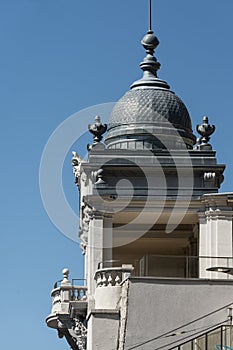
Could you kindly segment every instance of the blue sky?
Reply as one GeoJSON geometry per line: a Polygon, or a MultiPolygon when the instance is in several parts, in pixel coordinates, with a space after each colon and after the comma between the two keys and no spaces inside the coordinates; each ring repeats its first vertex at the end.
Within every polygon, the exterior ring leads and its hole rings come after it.
{"type": "MultiPolygon", "coordinates": [[[[39,166],[42,153],[49,136],[60,123],[72,114],[87,107],[101,103],[116,101],[129,89],[130,84],[142,75],[138,66],[145,54],[139,42],[147,29],[147,0],[103,1],[85,0],[0,0],[1,83],[0,96],[2,168],[1,177],[2,196],[1,217],[1,261],[2,273],[0,325],[3,332],[0,339],[0,349],[51,349],[62,350],[68,348],[66,342],[58,339],[55,332],[47,328],[44,321],[51,308],[50,291],[54,281],[61,278],[61,269],[66,266],[70,267],[72,277],[81,277],[83,272],[83,261],[78,244],[68,239],[55,228],[44,210],[39,191],[39,166]]],[[[211,140],[220,163],[227,163],[226,178],[221,191],[233,191],[232,173],[233,169],[232,147],[233,111],[233,49],[232,45],[233,27],[233,0],[227,0],[157,0],[153,0],[153,27],[160,41],[156,56],[162,65],[159,76],[169,82],[173,91],[182,98],[189,110],[193,123],[193,130],[206,114],[217,129],[211,140]]],[[[64,165],[63,185],[67,198],[74,210],[78,207],[78,198],[68,157],[64,165]]],[[[82,141],[79,148],[86,148],[82,141]]]]}

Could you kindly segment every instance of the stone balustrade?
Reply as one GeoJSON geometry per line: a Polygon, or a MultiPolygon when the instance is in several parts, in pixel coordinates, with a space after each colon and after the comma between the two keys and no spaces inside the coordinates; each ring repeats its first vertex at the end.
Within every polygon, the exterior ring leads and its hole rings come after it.
{"type": "Polygon", "coordinates": [[[133,266],[131,265],[122,265],[122,267],[114,267],[104,268],[97,270],[95,275],[96,285],[97,288],[102,287],[108,287],[119,286],[126,278],[130,276],[133,270],[133,266]]]}
{"type": "Polygon", "coordinates": [[[58,330],[58,335],[60,338],[65,337],[68,343],[72,349],[86,349],[87,330],[85,321],[87,312],[87,287],[73,284],[78,281],[73,279],[71,283],[69,279],[69,269],[63,269],[63,279],[55,283],[54,288],[51,293],[52,299],[52,312],[46,319],[47,326],[54,329],[58,330]]]}
{"type": "Polygon", "coordinates": [[[66,287],[62,286],[52,290],[51,295],[52,299],[52,303],[53,307],[54,307],[62,302],[75,301],[86,301],[87,299],[87,287],[81,286],[74,286],[66,287]],[[68,298],[67,296],[68,293],[68,298]]]}
{"type": "MultiPolygon", "coordinates": [[[[59,287],[54,288],[51,293],[52,301],[52,314],[62,313],[66,313],[65,309],[68,313],[69,302],[85,302],[87,299],[87,287],[83,286],[72,285],[68,278],[68,273],[69,273],[68,269],[64,269],[63,272],[64,278],[61,282],[59,287]]],[[[58,282],[54,285],[57,286],[58,282]]]]}
{"type": "Polygon", "coordinates": [[[57,289],[52,290],[51,294],[52,300],[52,313],[56,313],[60,310],[61,300],[61,293],[60,288],[55,288],[57,289]]]}
{"type": "Polygon", "coordinates": [[[74,301],[86,301],[87,299],[87,287],[81,286],[72,286],[71,300],[74,301]]]}

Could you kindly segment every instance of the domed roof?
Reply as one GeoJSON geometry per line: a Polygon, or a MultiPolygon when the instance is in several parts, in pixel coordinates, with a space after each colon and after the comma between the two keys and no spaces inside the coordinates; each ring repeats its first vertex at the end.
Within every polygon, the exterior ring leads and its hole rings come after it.
{"type": "Polygon", "coordinates": [[[151,123],[165,121],[165,119],[178,128],[182,128],[192,133],[192,127],[190,117],[186,107],[179,97],[169,90],[165,90],[148,88],[146,89],[136,89],[128,91],[116,104],[111,113],[109,124],[109,130],[119,125],[133,123],[151,123]]]}
{"type": "Polygon", "coordinates": [[[150,30],[141,42],[146,49],[147,55],[140,65],[144,73],[143,78],[133,83],[130,90],[117,102],[111,113],[108,130],[108,134],[105,140],[108,148],[150,148],[148,149],[165,148],[175,149],[183,147],[192,148],[196,139],[192,132],[192,126],[190,117],[187,109],[182,100],[171,91],[169,86],[165,81],[161,80],[157,77],[157,70],[161,67],[153,55],[155,49],[159,42],[150,30]]]}

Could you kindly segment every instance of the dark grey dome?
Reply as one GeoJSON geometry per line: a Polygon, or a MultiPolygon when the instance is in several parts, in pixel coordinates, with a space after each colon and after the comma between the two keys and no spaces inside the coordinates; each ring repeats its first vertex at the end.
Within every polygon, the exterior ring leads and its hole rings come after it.
{"type": "Polygon", "coordinates": [[[105,138],[105,142],[108,148],[137,149],[178,149],[185,148],[192,149],[196,139],[192,132],[191,120],[187,109],[182,100],[171,91],[169,85],[164,81],[158,78],[157,73],[160,66],[153,54],[155,49],[159,43],[158,39],[154,36],[152,31],[148,31],[147,35],[143,38],[142,43],[146,51],[147,55],[141,63],[140,66],[144,73],[143,77],[139,80],[133,83],[130,90],[118,101],[112,111],[110,118],[107,137],[105,138]]]}
{"type": "Polygon", "coordinates": [[[168,120],[171,123],[176,127],[184,129],[191,133],[192,133],[192,127],[190,117],[186,107],[179,97],[169,90],[161,90],[151,88],[153,89],[135,89],[127,92],[118,102],[113,109],[110,117],[109,126],[109,130],[119,125],[132,123],[136,124],[141,123],[150,123],[168,120]]]}
{"type": "Polygon", "coordinates": [[[181,99],[168,89],[150,88],[134,88],[126,93],[116,104],[111,113],[108,130],[108,134],[105,140],[108,148],[122,148],[131,149],[135,148],[159,149],[165,149],[163,148],[174,149],[187,148],[192,149],[195,142],[195,137],[192,132],[192,126],[190,117],[187,109],[181,99]]]}

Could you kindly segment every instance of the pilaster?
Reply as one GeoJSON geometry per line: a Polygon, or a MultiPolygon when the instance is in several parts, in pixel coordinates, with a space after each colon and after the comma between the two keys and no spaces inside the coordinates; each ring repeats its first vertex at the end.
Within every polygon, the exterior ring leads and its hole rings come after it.
{"type": "Polygon", "coordinates": [[[205,202],[205,211],[199,213],[199,278],[211,278],[224,279],[230,277],[223,273],[215,272],[209,272],[205,270],[210,267],[226,267],[231,265],[233,252],[232,231],[232,219],[233,213],[231,207],[219,200],[209,198],[205,202]]]}
{"type": "MultiPolygon", "coordinates": [[[[94,279],[95,273],[101,263],[107,260],[112,260],[112,217],[104,213],[92,209],[90,216],[89,228],[88,235],[88,240],[86,252],[86,275],[88,291],[89,296],[89,300],[93,300],[94,293],[95,287],[95,283],[94,279]]],[[[88,306],[92,309],[93,304],[88,306]]]]}

